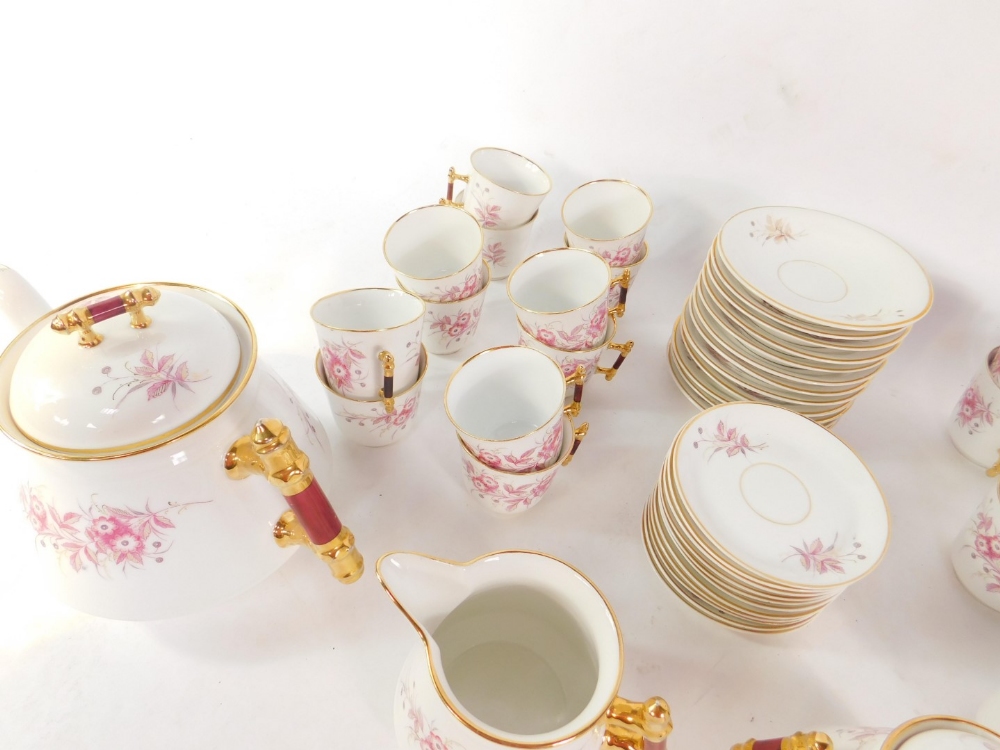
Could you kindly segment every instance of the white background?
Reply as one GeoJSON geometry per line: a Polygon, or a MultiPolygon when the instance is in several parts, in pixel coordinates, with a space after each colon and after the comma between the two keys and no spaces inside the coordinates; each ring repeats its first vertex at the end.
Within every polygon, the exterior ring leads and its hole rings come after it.
{"type": "MultiPolygon", "coordinates": [[[[966,595],[950,570],[947,547],[992,483],[953,450],[944,433],[951,409],[981,359],[1000,338],[998,270],[1000,6],[992,2],[727,2],[661,2],[256,4],[7,4],[0,15],[0,260],[23,272],[52,304],[119,283],[164,279],[203,285],[234,298],[254,319],[266,357],[323,417],[334,441],[341,482],[331,492],[369,560],[401,547],[461,560],[506,547],[537,548],[560,556],[592,576],[616,608],[627,644],[623,694],[638,699],[659,692],[673,704],[676,748],[724,748],[739,740],[832,724],[895,724],[920,713],[970,714],[1000,680],[1000,616],[966,595]],[[935,306],[835,430],[862,454],[882,484],[895,517],[892,548],[878,571],[843,594],[812,626],[793,634],[765,638],[727,630],[686,609],[657,578],[645,557],[639,529],[641,511],[676,428],[695,412],[670,379],[664,351],[671,328],[717,228],[734,211],[758,204],[802,204],[855,218],[896,238],[923,263],[935,283],[935,306]],[[417,436],[385,450],[356,448],[339,437],[310,366],[314,343],[308,308],[320,295],[352,286],[393,283],[381,256],[381,236],[399,214],[440,198],[449,165],[464,169],[473,147],[505,146],[537,159],[555,179],[533,239],[535,250],[560,244],[559,205],[572,186],[609,175],[643,184],[656,201],[648,260],[621,328],[637,347],[616,382],[593,384],[584,411],[592,433],[542,506],[516,519],[496,519],[473,506],[461,487],[454,441],[439,401],[445,380],[464,356],[432,359],[417,436]]],[[[304,553],[256,589],[200,615],[148,624],[102,621],[70,612],[38,592],[29,559],[14,558],[2,541],[29,528],[10,494],[0,509],[0,747],[32,747],[392,747],[391,704],[397,671],[416,637],[369,573],[355,587],[340,588],[304,553]]],[[[501,285],[494,285],[475,349],[516,340],[514,314],[501,285]]]]}

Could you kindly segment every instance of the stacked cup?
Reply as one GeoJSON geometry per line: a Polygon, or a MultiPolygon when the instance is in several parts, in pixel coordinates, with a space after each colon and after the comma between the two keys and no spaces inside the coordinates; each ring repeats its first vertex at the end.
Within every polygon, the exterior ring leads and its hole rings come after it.
{"type": "Polygon", "coordinates": [[[398,219],[387,232],[383,245],[385,259],[396,274],[397,283],[401,289],[418,297],[425,303],[426,311],[423,317],[423,341],[429,352],[437,354],[450,354],[458,351],[470,343],[478,330],[486,289],[490,279],[490,269],[483,259],[483,230],[469,214],[457,207],[445,205],[432,205],[412,210],[398,219]]]}
{"type": "MultiPolygon", "coordinates": [[[[589,249],[601,256],[619,273],[629,270],[629,279],[633,282],[648,254],[648,245],[645,240],[645,233],[653,214],[653,204],[649,195],[641,188],[624,180],[612,179],[600,179],[583,184],[572,191],[562,205],[562,217],[566,232],[565,241],[567,246],[589,249]]],[[[610,303],[613,307],[623,301],[628,289],[617,285],[612,289],[610,303]]]]}
{"type": "Polygon", "coordinates": [[[483,257],[490,266],[493,279],[503,279],[526,256],[528,245],[541,202],[551,190],[552,180],[541,167],[525,157],[505,149],[493,148],[479,148],[471,154],[469,175],[458,174],[453,167],[449,170],[447,192],[442,204],[463,207],[483,226],[484,238],[483,257]],[[455,196],[454,181],[466,182],[467,189],[455,196]]]}
{"type": "Polygon", "coordinates": [[[508,296],[516,307],[521,343],[546,355],[557,363],[567,377],[581,367],[586,378],[598,370],[609,380],[613,378],[633,346],[632,340],[621,344],[614,342],[617,325],[616,321],[625,311],[625,296],[613,307],[609,307],[609,292],[616,283],[625,291],[629,284],[629,270],[625,270],[621,276],[614,276],[608,262],[593,251],[576,248],[557,248],[539,252],[525,260],[514,269],[507,281],[508,296]],[[618,352],[612,367],[599,368],[599,361],[605,350],[618,352]]]}
{"type": "Polygon", "coordinates": [[[444,393],[445,410],[457,433],[466,486],[472,497],[490,510],[504,515],[522,512],[534,506],[549,489],[561,466],[568,465],[588,430],[586,422],[576,429],[572,421],[579,413],[583,392],[583,368],[567,379],[550,358],[530,348],[522,346],[501,346],[482,351],[464,362],[450,378],[444,393]],[[574,385],[573,401],[565,406],[567,382],[574,385]]]}
{"type": "Polygon", "coordinates": [[[416,415],[422,381],[427,367],[427,353],[421,344],[424,303],[415,295],[395,289],[366,288],[347,290],[323,297],[313,305],[311,312],[319,339],[320,348],[316,358],[316,373],[325,391],[337,424],[346,437],[363,445],[378,447],[396,442],[412,431],[412,421],[416,415]]]}

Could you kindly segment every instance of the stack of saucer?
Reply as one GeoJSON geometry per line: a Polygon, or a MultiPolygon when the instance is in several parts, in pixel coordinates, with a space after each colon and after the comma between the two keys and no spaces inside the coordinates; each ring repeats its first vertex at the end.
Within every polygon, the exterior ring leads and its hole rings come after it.
{"type": "Polygon", "coordinates": [[[889,511],[876,481],[851,448],[823,428],[789,410],[764,404],[736,403],[710,408],[687,423],[675,438],[643,517],[644,542],[653,566],[670,588],[692,608],[712,619],[735,628],[755,632],[783,632],[806,625],[847,586],[875,569],[887,548],[890,530],[889,511]]]}
{"type": "Polygon", "coordinates": [[[681,389],[699,408],[732,401],[749,400],[786,406],[828,427],[844,414],[908,333],[913,323],[931,308],[932,287],[923,269],[903,248],[885,236],[852,221],[826,213],[799,208],[765,207],[747,210],[729,218],[716,237],[696,285],[675,327],[668,351],[671,370],[681,389]]]}

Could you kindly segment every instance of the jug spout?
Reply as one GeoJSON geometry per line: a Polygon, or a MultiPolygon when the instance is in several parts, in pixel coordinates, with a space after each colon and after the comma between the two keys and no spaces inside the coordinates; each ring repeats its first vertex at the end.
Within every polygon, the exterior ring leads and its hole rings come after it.
{"type": "Polygon", "coordinates": [[[31,285],[15,271],[4,265],[0,265],[0,351],[6,348],[11,341],[34,321],[48,313],[52,308],[31,285]]]}
{"type": "Polygon", "coordinates": [[[474,591],[475,586],[466,566],[414,553],[404,552],[395,552],[384,555],[376,564],[376,574],[382,586],[415,628],[428,640],[447,615],[474,591]]]}

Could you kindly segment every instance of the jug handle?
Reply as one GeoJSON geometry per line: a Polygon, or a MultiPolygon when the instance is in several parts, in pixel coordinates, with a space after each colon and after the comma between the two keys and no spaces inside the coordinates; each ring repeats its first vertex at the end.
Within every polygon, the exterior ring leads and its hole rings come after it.
{"type": "Polygon", "coordinates": [[[765,740],[757,740],[751,739],[744,743],[734,745],[732,750],[832,750],[834,746],[832,739],[826,734],[822,732],[814,732],[806,733],[798,732],[790,736],[765,740]]]}
{"type": "Polygon", "coordinates": [[[669,706],[662,697],[652,697],[644,703],[633,702],[616,696],[606,714],[608,720],[603,739],[602,750],[665,750],[667,737],[673,728],[669,706]]]}
{"type": "Polygon", "coordinates": [[[274,539],[279,546],[300,545],[308,546],[327,564],[335,578],[342,583],[353,583],[361,577],[364,568],[363,559],[356,547],[353,533],[341,522],[309,466],[309,458],[295,443],[288,428],[278,419],[260,419],[252,432],[238,439],[224,456],[224,467],[230,479],[241,480],[253,474],[263,475],[272,485],[278,487],[291,509],[283,514],[273,528],[274,539]]]}

